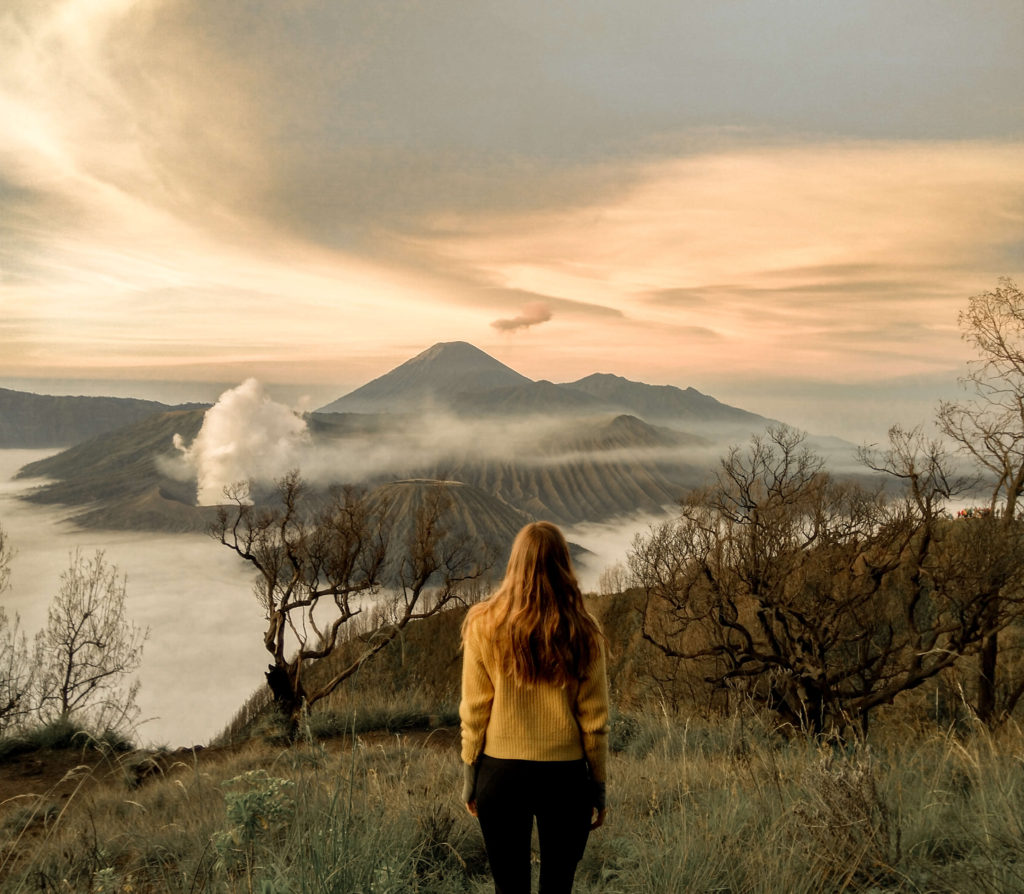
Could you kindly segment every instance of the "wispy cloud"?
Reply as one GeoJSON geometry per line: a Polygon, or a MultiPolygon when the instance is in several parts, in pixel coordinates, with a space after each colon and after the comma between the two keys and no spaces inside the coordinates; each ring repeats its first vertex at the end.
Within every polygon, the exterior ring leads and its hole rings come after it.
{"type": "Polygon", "coordinates": [[[519,315],[511,318],[498,319],[489,324],[494,328],[500,331],[509,332],[527,328],[544,323],[552,319],[552,311],[547,305],[541,302],[536,302],[524,306],[519,315]]]}
{"type": "Polygon", "coordinates": [[[720,367],[775,373],[870,375],[880,361],[842,336],[893,324],[884,344],[893,372],[923,371],[958,349],[954,313],[966,296],[1021,268],[1024,145],[1019,141],[1021,53],[1009,38],[1022,16],[1013,0],[932,16],[925,0],[902,5],[825,3],[811,20],[790,3],[748,17],[733,4],[652,0],[636,10],[580,2],[559,11],[542,2],[461,4],[211,3],[193,0],[12,0],[0,15],[0,299],[21,317],[0,359],[0,375],[172,370],[181,376],[289,369],[292,377],[343,378],[350,361],[378,374],[433,341],[466,338],[535,376],[571,378],[601,368],[675,383],[720,367]],[[924,319],[927,334],[916,342],[896,335],[924,319]],[[536,301],[552,313],[544,324],[523,306],[536,301]]]}
{"type": "Polygon", "coordinates": [[[1024,145],[1018,143],[855,143],[841,142],[732,151],[651,164],[633,188],[610,204],[569,212],[494,219],[472,236],[442,242],[437,249],[507,286],[559,297],[600,301],[649,326],[688,326],[722,336],[714,345],[692,345],[686,356],[708,365],[818,372],[826,356],[831,374],[864,376],[877,361],[876,347],[885,347],[899,373],[922,371],[958,348],[955,329],[956,312],[968,295],[989,286],[1002,271],[1016,272],[1024,227],[1024,145]]]}

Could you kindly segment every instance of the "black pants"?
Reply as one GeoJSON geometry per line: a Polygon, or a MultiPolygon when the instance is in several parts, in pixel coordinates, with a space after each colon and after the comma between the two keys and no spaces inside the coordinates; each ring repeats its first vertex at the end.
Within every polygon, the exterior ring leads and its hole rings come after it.
{"type": "Polygon", "coordinates": [[[532,827],[536,816],[540,851],[540,894],[567,894],[571,891],[576,868],[586,846],[592,814],[592,795],[585,761],[549,762],[498,759],[483,755],[480,759],[476,788],[478,815],[497,894],[529,894],[532,827]]]}

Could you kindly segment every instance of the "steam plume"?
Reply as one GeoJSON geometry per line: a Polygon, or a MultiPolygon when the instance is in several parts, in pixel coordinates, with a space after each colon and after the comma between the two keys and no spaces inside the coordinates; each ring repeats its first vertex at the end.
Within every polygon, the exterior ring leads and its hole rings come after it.
{"type": "Polygon", "coordinates": [[[513,331],[549,321],[552,317],[552,312],[549,307],[542,302],[534,302],[523,306],[519,315],[510,319],[497,319],[490,324],[493,328],[503,331],[513,331]]]}
{"type": "Polygon", "coordinates": [[[224,487],[243,481],[269,482],[297,465],[303,448],[309,442],[309,432],[305,421],[288,407],[271,400],[257,380],[250,378],[237,387],[222,394],[215,405],[206,412],[201,429],[192,444],[186,447],[180,435],[175,434],[174,443],[197,475],[197,502],[201,505],[213,505],[223,502],[224,487]]]}

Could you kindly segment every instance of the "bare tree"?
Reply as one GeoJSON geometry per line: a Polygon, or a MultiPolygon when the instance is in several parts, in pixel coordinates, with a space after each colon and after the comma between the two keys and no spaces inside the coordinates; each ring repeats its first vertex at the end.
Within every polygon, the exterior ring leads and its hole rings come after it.
{"type": "Polygon", "coordinates": [[[46,627],[36,635],[33,661],[39,672],[37,703],[40,719],[74,718],[93,728],[101,731],[129,729],[137,715],[136,699],[139,682],[126,682],[126,677],[140,666],[144,641],[149,634],[129,620],[126,613],[126,579],[115,566],[108,565],[101,550],[89,559],[77,551],[71,555],[68,568],[62,573],[58,590],[49,608],[46,627]]]}
{"type": "Polygon", "coordinates": [[[866,725],[871,710],[934,676],[973,648],[993,626],[977,595],[986,588],[1019,586],[1014,544],[942,518],[940,499],[949,486],[941,467],[917,458],[918,441],[895,434],[893,450],[877,460],[905,473],[908,458],[926,471],[914,474],[916,493],[892,502],[878,492],[832,478],[798,433],[783,427],[754,438],[747,449],[734,448],[723,460],[714,483],[684,500],[680,517],[636,539],[628,561],[645,597],[642,635],[666,655],[695,664],[712,687],[738,689],[777,713],[785,722],[816,731],[866,725]]]}
{"type": "Polygon", "coordinates": [[[17,615],[11,620],[4,609],[0,606],[0,736],[20,727],[32,712],[31,694],[35,681],[35,666],[31,660],[26,636],[20,628],[20,619],[17,615]]]}
{"type": "MultiPolygon", "coordinates": [[[[34,666],[30,660],[27,638],[20,628],[20,619],[16,613],[12,620],[0,605],[0,736],[20,726],[31,711],[30,693],[34,684],[34,666]]],[[[0,525],[0,595],[8,588],[10,577],[10,563],[14,555],[6,531],[0,525]]]]}
{"type": "Polygon", "coordinates": [[[389,504],[352,488],[335,489],[325,501],[307,492],[297,471],[279,481],[279,506],[259,509],[246,501],[247,487],[229,489],[230,506],[221,507],[212,535],[248,562],[257,572],[255,589],[268,621],[264,643],[273,660],[266,676],[276,704],[295,730],[302,709],[326,697],[366,661],[393,640],[409,622],[437,613],[458,596],[461,585],[479,577],[487,567],[486,555],[466,535],[451,528],[446,519],[450,498],[441,482],[427,490],[403,536],[394,536],[398,528],[389,504]],[[355,660],[324,673],[310,674],[306,671],[333,654],[342,639],[342,630],[357,628],[361,647],[355,660]],[[361,623],[345,628],[358,617],[361,623]]]}
{"type": "Polygon", "coordinates": [[[631,586],[630,574],[626,566],[621,560],[604,568],[599,574],[597,586],[597,592],[601,595],[613,595],[626,592],[631,586]]]}
{"type": "Polygon", "coordinates": [[[10,579],[10,565],[13,558],[13,550],[10,544],[8,535],[2,525],[0,525],[0,593],[2,593],[7,589],[10,579]]]}
{"type": "Polygon", "coordinates": [[[1008,520],[1016,517],[1018,501],[1024,488],[1024,295],[1012,280],[1004,278],[996,289],[973,296],[959,316],[963,339],[975,349],[978,357],[969,364],[968,374],[960,380],[969,396],[963,402],[942,402],[938,417],[943,432],[949,436],[988,473],[992,511],[999,509],[1008,520]]]}
{"type": "MultiPolygon", "coordinates": [[[[962,336],[974,349],[977,355],[961,382],[968,395],[964,401],[940,403],[938,421],[943,432],[957,443],[962,451],[977,463],[989,488],[989,510],[1000,516],[1005,527],[1018,523],[1018,503],[1024,488],[1024,295],[1011,279],[1003,278],[995,289],[970,297],[967,308],[958,315],[962,336]]],[[[987,636],[980,655],[976,711],[983,722],[994,723],[1009,715],[1023,694],[1020,686],[999,697],[999,625],[994,622],[1002,611],[997,594],[989,603],[993,631],[987,636]]]]}

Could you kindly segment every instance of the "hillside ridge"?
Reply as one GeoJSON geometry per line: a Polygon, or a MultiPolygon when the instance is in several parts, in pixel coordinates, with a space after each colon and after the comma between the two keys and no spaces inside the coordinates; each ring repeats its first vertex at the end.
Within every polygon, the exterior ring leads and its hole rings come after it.
{"type": "Polygon", "coordinates": [[[133,398],[46,395],[0,388],[0,449],[66,447],[123,427],[155,414],[174,410],[199,408],[206,405],[196,404],[169,405],[156,401],[133,398]]]}

